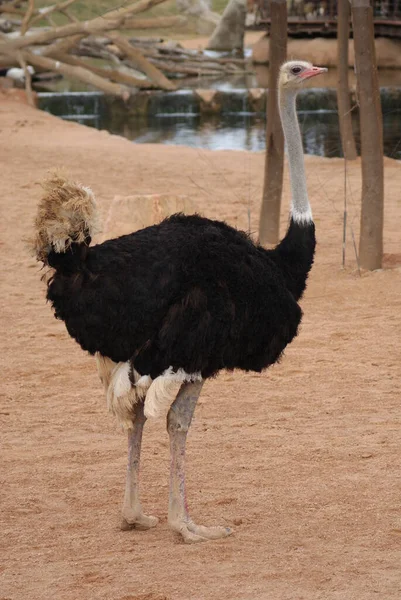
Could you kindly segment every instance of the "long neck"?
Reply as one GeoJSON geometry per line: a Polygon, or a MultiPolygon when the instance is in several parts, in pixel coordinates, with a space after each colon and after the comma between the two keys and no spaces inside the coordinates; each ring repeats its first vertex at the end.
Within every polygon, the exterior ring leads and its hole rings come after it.
{"type": "Polygon", "coordinates": [[[287,287],[296,300],[300,299],[305,289],[308,275],[313,263],[316,240],[315,239],[315,229],[307,192],[302,142],[296,111],[296,93],[292,91],[281,91],[279,95],[280,114],[286,142],[289,162],[291,189],[292,195],[291,218],[288,230],[285,236],[275,249],[268,251],[271,258],[279,267],[286,282],[287,287]]]}
{"type": "Polygon", "coordinates": [[[302,140],[296,110],[296,92],[293,90],[281,90],[279,92],[279,110],[286,143],[289,163],[291,190],[292,196],[291,217],[294,222],[306,224],[312,222],[312,214],[307,192],[302,140]]]}

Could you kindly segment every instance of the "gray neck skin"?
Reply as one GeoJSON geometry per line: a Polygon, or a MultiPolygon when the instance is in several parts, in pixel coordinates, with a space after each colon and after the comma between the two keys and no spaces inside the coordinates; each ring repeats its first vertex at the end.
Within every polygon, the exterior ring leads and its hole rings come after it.
{"type": "Polygon", "coordinates": [[[312,215],[307,192],[302,140],[296,110],[296,90],[279,90],[279,110],[286,143],[289,163],[291,189],[292,195],[292,217],[294,221],[302,223],[307,223],[312,221],[312,215]]]}

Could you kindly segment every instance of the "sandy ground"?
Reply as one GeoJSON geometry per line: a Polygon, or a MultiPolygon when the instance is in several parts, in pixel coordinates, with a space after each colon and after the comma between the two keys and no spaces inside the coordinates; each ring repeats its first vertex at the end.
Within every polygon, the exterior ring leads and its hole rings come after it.
{"type": "MultiPolygon", "coordinates": [[[[121,532],[118,524],[125,472],[126,441],[108,413],[93,362],[70,338],[45,303],[39,268],[27,252],[22,239],[29,234],[40,191],[37,182],[54,166],[65,165],[72,176],[94,188],[104,215],[116,194],[171,192],[190,196],[198,211],[246,229],[249,205],[253,232],[257,227],[263,168],[263,153],[199,151],[195,149],[133,144],[121,138],[63,121],[17,103],[0,102],[0,137],[2,229],[1,342],[2,371],[1,422],[1,534],[0,599],[5,600],[316,600],[393,600],[401,598],[401,537],[400,356],[401,272],[400,268],[401,164],[386,159],[385,248],[389,269],[358,276],[349,234],[346,270],[341,269],[343,162],[338,159],[307,158],[307,170],[319,241],[316,260],[303,306],[305,313],[301,334],[288,350],[282,363],[262,375],[224,373],[205,386],[189,438],[188,459],[189,504],[195,519],[206,524],[234,524],[236,534],[225,540],[192,546],[183,545],[167,527],[168,442],[163,421],[146,424],[142,476],[143,503],[147,511],[162,518],[158,528],[148,532],[121,532]]],[[[358,230],[360,163],[349,165],[350,220],[358,230]]],[[[288,211],[289,188],[287,172],[282,216],[288,211]]]]}

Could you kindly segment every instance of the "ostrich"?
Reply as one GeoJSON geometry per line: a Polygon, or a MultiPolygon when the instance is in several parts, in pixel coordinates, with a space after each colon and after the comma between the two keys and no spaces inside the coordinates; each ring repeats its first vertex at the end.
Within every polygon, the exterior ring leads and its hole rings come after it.
{"type": "Polygon", "coordinates": [[[138,475],[143,426],[147,417],[155,417],[167,413],[167,428],[170,441],[171,463],[168,523],[188,543],[224,537],[233,532],[230,528],[200,526],[191,521],[186,504],[184,461],[187,435],[203,382],[223,369],[260,372],[279,360],[285,348],[297,334],[302,315],[299,304],[314,257],[315,229],[307,193],[302,144],[296,112],[296,94],[304,81],[327,70],[301,61],[289,61],[281,67],[278,81],[280,113],[288,150],[292,199],[289,227],[285,236],[275,249],[267,250],[252,241],[249,236],[224,223],[193,215],[176,214],[153,226],[94,246],[89,246],[96,229],[96,205],[91,189],[70,182],[57,173],[44,184],[45,193],[38,207],[33,244],[36,259],[52,269],[46,293],[57,318],[63,320],[69,333],[83,349],[96,357],[99,375],[105,389],[109,409],[128,430],[128,463],[121,529],[149,529],[157,524],[157,518],[144,514],[139,498],[138,475]]]}

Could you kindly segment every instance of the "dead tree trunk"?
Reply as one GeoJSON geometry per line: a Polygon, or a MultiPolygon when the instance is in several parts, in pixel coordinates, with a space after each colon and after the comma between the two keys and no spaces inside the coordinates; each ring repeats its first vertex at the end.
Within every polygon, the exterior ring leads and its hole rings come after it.
{"type": "Polygon", "coordinates": [[[279,239],[280,215],[284,159],[284,138],[279,115],[277,85],[280,65],[286,60],[287,44],[287,5],[286,0],[270,0],[271,19],[269,53],[269,89],[267,107],[266,146],[264,184],[259,230],[259,239],[261,244],[276,245],[279,239]]]}
{"type": "Polygon", "coordinates": [[[374,39],[373,11],[368,0],[352,0],[352,10],[355,56],[360,114],[362,172],[362,197],[359,257],[361,267],[370,270],[381,268],[383,249],[383,202],[384,192],[383,159],[382,116],[374,39]]]}
{"type": "Polygon", "coordinates": [[[356,148],[352,129],[351,108],[348,77],[348,56],[350,7],[349,0],[338,0],[337,46],[337,67],[338,71],[337,86],[337,96],[339,119],[341,139],[344,157],[348,160],[355,160],[357,156],[356,148]]]}
{"type": "Polygon", "coordinates": [[[246,0],[229,0],[221,18],[207,45],[207,49],[222,51],[243,51],[246,15],[246,0]]]}

